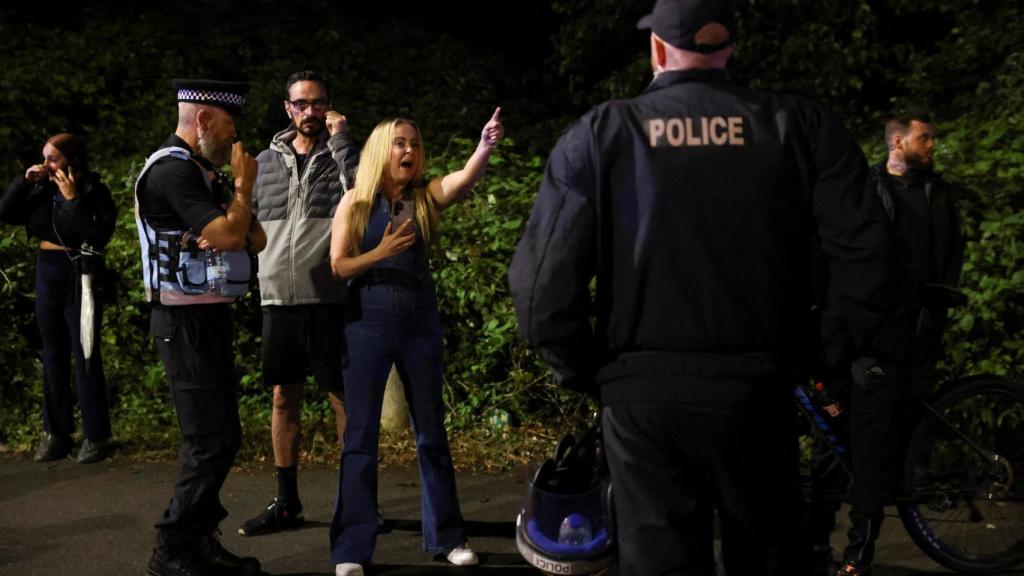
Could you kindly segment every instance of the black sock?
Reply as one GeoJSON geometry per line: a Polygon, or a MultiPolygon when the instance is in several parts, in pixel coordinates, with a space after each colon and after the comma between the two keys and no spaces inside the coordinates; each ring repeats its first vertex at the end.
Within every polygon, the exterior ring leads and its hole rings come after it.
{"type": "Polygon", "coordinates": [[[278,486],[278,499],[294,504],[299,504],[297,484],[297,465],[289,467],[275,467],[278,486]]]}

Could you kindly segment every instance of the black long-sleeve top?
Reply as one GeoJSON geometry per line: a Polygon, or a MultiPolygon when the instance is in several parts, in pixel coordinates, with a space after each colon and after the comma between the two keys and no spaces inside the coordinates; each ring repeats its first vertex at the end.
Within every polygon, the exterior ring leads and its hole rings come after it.
{"type": "Polygon", "coordinates": [[[106,246],[113,234],[116,222],[116,210],[109,188],[100,181],[97,174],[91,172],[78,177],[76,195],[71,201],[64,198],[55,184],[49,181],[33,183],[20,176],[13,180],[0,200],[0,221],[10,224],[24,225],[29,236],[44,240],[72,249],[78,249],[85,242],[95,249],[101,249],[106,246]]]}
{"type": "MultiPolygon", "coordinates": [[[[624,370],[656,378],[673,359],[690,364],[696,355],[766,358],[789,366],[799,360],[812,287],[808,239],[817,237],[831,276],[821,335],[831,364],[853,356],[881,322],[888,304],[885,294],[887,229],[884,210],[866,182],[867,165],[855,141],[823,108],[806,99],[745,90],[729,85],[721,71],[664,72],[640,97],[601,104],[566,131],[552,153],[531,219],[510,268],[510,284],[521,333],[552,365],[563,384],[584,387],[589,379],[606,384],[624,370]],[[591,297],[590,280],[596,277],[596,298],[591,297]]],[[[645,391],[625,390],[626,397],[645,396],[645,391]]]]}
{"type": "Polygon", "coordinates": [[[954,287],[958,285],[963,263],[964,243],[961,233],[955,195],[949,184],[938,175],[932,172],[914,173],[901,177],[888,174],[884,162],[872,168],[871,177],[883,202],[890,211],[894,245],[893,249],[892,274],[898,304],[903,305],[920,301],[922,286],[926,284],[942,284],[954,287]]]}

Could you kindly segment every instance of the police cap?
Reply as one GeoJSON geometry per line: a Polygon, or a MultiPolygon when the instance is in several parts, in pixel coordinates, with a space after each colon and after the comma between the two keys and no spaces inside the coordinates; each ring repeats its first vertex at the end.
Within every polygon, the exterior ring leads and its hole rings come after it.
{"type": "Polygon", "coordinates": [[[678,48],[689,51],[704,53],[711,53],[726,47],[735,41],[736,25],[731,2],[727,0],[657,0],[652,12],[641,19],[637,25],[637,29],[650,29],[666,42],[678,48]],[[723,40],[721,35],[710,34],[715,43],[706,43],[703,38],[698,44],[698,33],[710,24],[718,24],[728,33],[723,40]]]}
{"type": "Polygon", "coordinates": [[[178,102],[186,102],[216,106],[225,110],[235,116],[240,116],[249,86],[247,83],[198,79],[174,79],[172,83],[178,102]]]}

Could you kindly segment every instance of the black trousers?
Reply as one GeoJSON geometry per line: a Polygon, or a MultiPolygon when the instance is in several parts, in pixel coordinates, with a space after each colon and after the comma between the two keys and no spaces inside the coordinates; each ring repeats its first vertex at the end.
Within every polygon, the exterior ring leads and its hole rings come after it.
{"type": "Polygon", "coordinates": [[[222,304],[153,308],[151,330],[166,371],[181,431],[181,445],[179,453],[180,472],[174,486],[174,495],[156,526],[158,547],[187,547],[197,538],[211,534],[228,514],[219,500],[219,493],[240,446],[241,436],[234,369],[233,333],[229,306],[222,304]]]}
{"type": "MultiPolygon", "coordinates": [[[[636,403],[607,405],[602,412],[603,439],[612,478],[621,574],[654,575],[715,575],[713,511],[717,508],[720,522],[722,559],[727,573],[746,576],[799,574],[797,533],[800,499],[797,441],[792,424],[791,382],[733,382],[726,383],[741,392],[732,406],[711,411],[690,403],[658,402],[650,397],[636,403]]],[[[704,377],[697,385],[708,386],[710,380],[704,377]]]]}
{"type": "Polygon", "coordinates": [[[72,263],[64,251],[40,250],[37,257],[36,278],[36,317],[43,343],[44,383],[43,421],[45,430],[57,436],[71,436],[74,431],[73,409],[75,398],[70,385],[71,375],[71,359],[74,355],[74,376],[77,394],[77,403],[82,415],[84,437],[92,441],[105,440],[111,436],[111,428],[106,384],[101,353],[101,322],[103,307],[97,302],[94,311],[94,345],[88,369],[80,339],[80,322],[81,308],[75,297],[77,277],[72,263]]]}
{"type": "Polygon", "coordinates": [[[883,518],[883,508],[900,484],[899,466],[903,456],[901,452],[916,416],[913,398],[915,394],[926,397],[930,391],[935,365],[942,351],[941,343],[946,321],[946,310],[910,306],[896,325],[898,361],[894,363],[881,363],[870,357],[857,358],[851,365],[850,416],[850,446],[854,479],[850,491],[850,528],[843,558],[870,565],[874,560],[875,544],[883,518]]]}
{"type": "Polygon", "coordinates": [[[935,362],[934,358],[925,359],[919,365],[907,367],[880,366],[882,373],[872,369],[879,364],[870,358],[860,358],[852,364],[851,409],[851,440],[850,444],[854,479],[851,485],[848,542],[842,558],[867,565],[874,561],[875,545],[883,518],[884,508],[900,485],[900,464],[903,460],[902,449],[910,432],[909,424],[915,421],[916,413],[912,399],[915,393],[924,393],[931,379],[935,362]]]}

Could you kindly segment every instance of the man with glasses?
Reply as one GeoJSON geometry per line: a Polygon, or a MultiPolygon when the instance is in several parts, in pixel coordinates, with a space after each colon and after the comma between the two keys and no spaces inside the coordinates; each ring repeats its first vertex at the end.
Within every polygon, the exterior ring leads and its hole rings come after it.
{"type": "Polygon", "coordinates": [[[334,280],[328,262],[332,216],[344,191],[351,185],[358,160],[358,148],[348,134],[346,117],[332,110],[328,82],[314,71],[301,71],[291,75],[286,82],[287,100],[282,104],[291,124],[272,138],[269,148],[258,155],[259,170],[254,189],[254,205],[268,238],[267,249],[260,254],[259,277],[263,311],[262,360],[263,381],[273,386],[271,429],[278,493],[265,510],[242,525],[238,533],[247,536],[269,534],[304,522],[297,484],[298,447],[300,435],[300,413],[307,373],[311,371],[320,389],[326,391],[335,414],[338,437],[341,442],[345,424],[342,375],[344,283],[334,280]]]}

